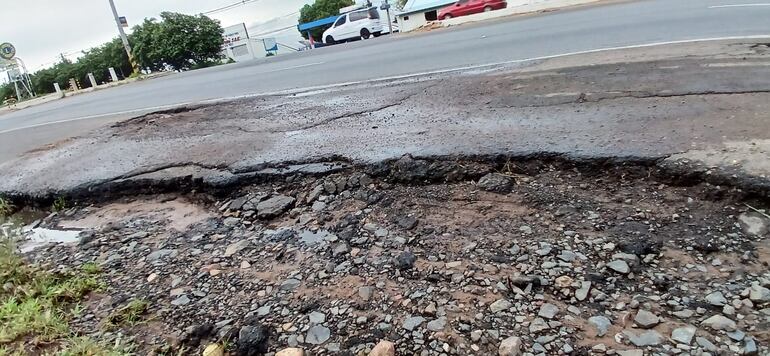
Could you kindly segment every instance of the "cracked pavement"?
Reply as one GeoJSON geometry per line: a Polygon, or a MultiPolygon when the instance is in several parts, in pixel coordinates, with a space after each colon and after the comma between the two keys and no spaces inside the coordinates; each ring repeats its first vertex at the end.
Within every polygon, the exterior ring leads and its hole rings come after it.
{"type": "Polygon", "coordinates": [[[135,179],[161,180],[176,177],[195,177],[212,182],[292,162],[341,161],[362,164],[397,158],[406,154],[423,157],[564,155],[569,158],[636,158],[697,165],[710,174],[715,169],[765,179],[770,173],[770,118],[770,51],[753,43],[725,42],[698,45],[695,52],[683,44],[586,55],[389,82],[378,82],[283,95],[257,97],[142,116],[26,153],[20,158],[0,165],[0,192],[17,196],[41,197],[95,187],[105,183],[135,179]]]}

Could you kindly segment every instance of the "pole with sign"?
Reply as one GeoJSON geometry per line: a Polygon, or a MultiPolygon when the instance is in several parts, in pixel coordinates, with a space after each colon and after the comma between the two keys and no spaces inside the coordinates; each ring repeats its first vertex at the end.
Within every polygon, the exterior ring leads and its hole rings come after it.
{"type": "Polygon", "coordinates": [[[123,17],[119,16],[114,3],[114,0],[108,0],[116,23],[118,28],[119,34],[128,57],[130,63],[131,63],[134,73],[138,75],[139,68],[133,56],[132,50],[129,42],[123,28],[128,26],[127,20],[123,17]]]}

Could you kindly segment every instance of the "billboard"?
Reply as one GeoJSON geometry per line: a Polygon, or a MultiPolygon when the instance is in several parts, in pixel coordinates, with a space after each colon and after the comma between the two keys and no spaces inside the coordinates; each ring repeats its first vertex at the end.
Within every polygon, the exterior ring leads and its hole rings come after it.
{"type": "Polygon", "coordinates": [[[249,38],[244,22],[236,25],[230,26],[225,28],[223,34],[224,42],[223,46],[226,48],[230,48],[234,46],[239,42],[243,40],[247,40],[249,38]]]}

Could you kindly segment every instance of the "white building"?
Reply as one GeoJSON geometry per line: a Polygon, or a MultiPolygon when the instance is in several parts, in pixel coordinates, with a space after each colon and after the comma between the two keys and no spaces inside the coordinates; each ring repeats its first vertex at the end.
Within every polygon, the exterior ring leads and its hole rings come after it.
{"type": "Polygon", "coordinates": [[[400,31],[403,32],[409,32],[425,25],[432,21],[438,21],[438,11],[443,8],[456,2],[458,0],[408,0],[403,9],[403,10],[396,15],[400,31]]]}

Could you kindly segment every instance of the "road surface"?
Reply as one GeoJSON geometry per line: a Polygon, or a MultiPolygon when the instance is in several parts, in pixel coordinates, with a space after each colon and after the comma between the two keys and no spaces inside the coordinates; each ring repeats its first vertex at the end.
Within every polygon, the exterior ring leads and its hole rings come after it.
{"type": "Polygon", "coordinates": [[[313,51],[189,72],[72,97],[0,116],[0,163],[41,145],[83,133],[105,123],[169,106],[215,99],[326,85],[517,60],[621,46],[631,46],[659,42],[770,34],[770,6],[723,6],[738,5],[747,0],[717,0],[695,1],[650,0],[614,3],[466,26],[422,34],[407,34],[319,49],[313,51]]]}

